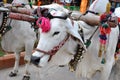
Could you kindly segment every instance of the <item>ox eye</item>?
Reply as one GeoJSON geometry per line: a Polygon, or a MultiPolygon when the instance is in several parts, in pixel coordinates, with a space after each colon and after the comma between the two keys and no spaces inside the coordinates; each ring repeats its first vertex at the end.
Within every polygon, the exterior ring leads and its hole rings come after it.
{"type": "Polygon", "coordinates": [[[54,32],[52,36],[58,35],[60,32],[54,32]]]}

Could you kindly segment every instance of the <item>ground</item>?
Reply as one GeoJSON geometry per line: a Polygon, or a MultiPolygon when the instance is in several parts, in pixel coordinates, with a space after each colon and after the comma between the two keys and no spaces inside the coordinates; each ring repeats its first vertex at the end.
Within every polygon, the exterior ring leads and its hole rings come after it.
{"type": "MultiPolygon", "coordinates": [[[[76,78],[74,73],[69,71],[68,68],[69,67],[65,67],[63,68],[58,68],[60,69],[56,72],[55,73],[51,72],[52,73],[48,76],[42,79],[45,80],[80,80],[76,78]]],[[[17,77],[13,77],[11,78],[8,76],[10,71],[11,71],[12,68],[11,68],[0,70],[0,80],[22,80],[22,78],[23,74],[22,74],[24,70],[24,66],[21,66],[20,69],[19,73],[17,77]]],[[[31,64],[31,68],[30,69],[32,73],[31,75],[31,79],[29,80],[40,80],[39,75],[40,75],[39,70],[39,69],[32,65],[31,64]]]]}
{"type": "MultiPolygon", "coordinates": [[[[70,72],[67,66],[66,67],[62,68],[64,67],[60,67],[56,69],[57,68],[50,70],[49,71],[49,75],[44,77],[42,80],[79,80],[81,79],[76,77],[74,72],[70,72]],[[53,72],[54,71],[56,72],[53,72]]],[[[24,66],[23,64],[20,68],[18,76],[14,77],[10,78],[12,77],[9,77],[9,74],[12,69],[13,68],[9,68],[0,70],[0,80],[22,80],[23,74],[22,74],[24,71],[24,66]]],[[[112,72],[111,76],[109,80],[120,80],[120,60],[118,60],[117,64],[114,66],[112,72]]],[[[30,66],[31,78],[30,80],[41,80],[40,77],[40,69],[39,69],[36,67],[32,65],[30,66]]],[[[96,80],[95,78],[94,80],[96,80]]]]}

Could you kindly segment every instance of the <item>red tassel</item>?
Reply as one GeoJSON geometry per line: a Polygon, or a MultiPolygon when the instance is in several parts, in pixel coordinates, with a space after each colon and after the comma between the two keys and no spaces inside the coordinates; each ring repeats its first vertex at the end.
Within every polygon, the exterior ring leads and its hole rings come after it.
{"type": "Polygon", "coordinates": [[[100,27],[100,33],[103,34],[110,34],[111,30],[111,28],[110,27],[106,28],[100,27]]]}
{"type": "Polygon", "coordinates": [[[100,17],[100,19],[101,21],[106,18],[106,14],[102,14],[100,17]]]}
{"type": "Polygon", "coordinates": [[[111,30],[111,28],[109,27],[105,29],[105,33],[108,34],[110,34],[111,30]]]}
{"type": "Polygon", "coordinates": [[[100,27],[99,30],[100,28],[100,33],[103,34],[105,34],[105,27],[104,29],[101,25],[100,27]]]}
{"type": "Polygon", "coordinates": [[[120,43],[116,46],[119,48],[120,48],[120,43]]]}
{"type": "Polygon", "coordinates": [[[120,22],[120,16],[118,19],[118,22],[120,22]]]}

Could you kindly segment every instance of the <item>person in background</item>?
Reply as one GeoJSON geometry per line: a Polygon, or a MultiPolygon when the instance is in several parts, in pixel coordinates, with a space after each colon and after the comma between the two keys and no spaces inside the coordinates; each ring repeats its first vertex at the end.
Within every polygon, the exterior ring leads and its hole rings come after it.
{"type": "Polygon", "coordinates": [[[7,0],[7,3],[12,3],[13,0],[7,0]]]}
{"type": "Polygon", "coordinates": [[[112,6],[112,7],[117,8],[115,7],[120,7],[120,0],[109,0],[112,6]]]}
{"type": "Polygon", "coordinates": [[[71,5],[72,6],[80,6],[81,2],[81,0],[72,0],[71,5]]]}
{"type": "Polygon", "coordinates": [[[90,0],[81,0],[80,11],[81,13],[85,13],[88,6],[88,1],[90,0]]]}

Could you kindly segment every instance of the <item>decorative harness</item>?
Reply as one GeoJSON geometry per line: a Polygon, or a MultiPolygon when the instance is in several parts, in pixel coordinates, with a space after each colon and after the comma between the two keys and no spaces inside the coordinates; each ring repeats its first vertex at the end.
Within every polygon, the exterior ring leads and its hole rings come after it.
{"type": "Polygon", "coordinates": [[[55,54],[65,43],[68,39],[69,39],[70,35],[66,35],[65,39],[62,40],[57,46],[53,47],[54,48],[49,51],[45,51],[40,49],[36,49],[36,51],[41,52],[45,54],[51,55],[51,56],[55,55],[55,54]]]}
{"type": "MultiPolygon", "coordinates": [[[[76,69],[76,67],[79,61],[82,61],[80,60],[84,57],[82,57],[82,53],[84,53],[82,47],[81,49],[79,45],[78,44],[77,51],[78,53],[75,54],[74,59],[70,61],[69,65],[70,67],[70,71],[75,71],[76,69]]],[[[87,48],[90,46],[92,37],[93,37],[95,33],[99,28],[100,27],[97,27],[91,36],[87,39],[85,45],[86,45],[86,49],[87,48]]],[[[106,15],[104,19],[101,19],[102,23],[101,25],[104,27],[103,25],[103,21],[106,22],[108,21],[113,22],[111,19],[111,14],[107,14],[109,15],[106,15]]],[[[120,36],[119,37],[118,43],[119,42],[117,45],[116,52],[117,52],[116,55],[120,50],[119,51],[120,48],[120,36]],[[119,49],[117,48],[119,47],[119,49]]],[[[89,10],[88,11],[87,10],[85,14],[82,15],[85,15],[89,12],[96,15],[100,14],[89,10]]],[[[103,65],[105,62],[105,58],[103,58],[101,62],[103,65]]],[[[104,28],[107,29],[107,26],[104,28]]],[[[78,17],[80,18],[82,16],[78,17]]],[[[101,52],[103,51],[98,51],[101,52]]],[[[100,53],[99,55],[101,55],[100,53]]],[[[113,10],[113,9],[112,8],[112,10],[113,10]]],[[[119,27],[119,29],[120,29],[120,28],[119,27]]],[[[103,39],[103,38],[102,37],[102,39],[103,39]]],[[[100,48],[100,50],[101,50],[101,49],[100,48]]],[[[79,20],[79,19],[78,19],[78,20],[79,20]]]]}
{"type": "MultiPolygon", "coordinates": [[[[3,21],[2,21],[1,27],[0,27],[0,34],[3,36],[7,32],[11,29],[13,28],[10,26],[10,24],[12,20],[10,20],[10,23],[7,25],[7,21],[9,16],[10,17],[14,19],[15,18],[16,19],[15,17],[17,16],[15,14],[17,14],[17,13],[10,13],[6,11],[0,11],[3,12],[3,19],[2,19],[3,21]]],[[[12,11],[12,7],[24,7],[26,4],[23,3],[20,4],[19,3],[12,3],[12,6],[10,6],[12,11]]],[[[29,4],[32,9],[32,3],[31,0],[28,0],[29,1],[29,4]]],[[[3,2],[0,3],[0,6],[4,7],[4,5],[3,2]]],[[[21,20],[23,17],[18,13],[19,15],[18,15],[20,17],[21,20]],[[20,15],[20,16],[19,15],[20,15]]],[[[24,12],[23,15],[24,13],[28,13],[28,12],[24,12]]],[[[32,19],[30,20],[31,21],[31,20],[34,21],[34,19],[33,20],[32,19]]],[[[27,18],[27,17],[24,18],[26,20],[25,18],[27,18]]]]}
{"type": "MultiPolygon", "coordinates": [[[[74,55],[74,59],[72,59],[69,63],[69,69],[71,72],[75,71],[78,63],[79,62],[83,59],[83,55],[85,52],[84,48],[79,45],[81,44],[78,44],[76,50],[76,54],[74,55]]],[[[84,38],[83,29],[79,26],[78,32],[80,36],[81,36],[83,41],[84,41],[84,38]]]]}
{"type": "Polygon", "coordinates": [[[0,28],[0,34],[3,36],[7,31],[11,29],[11,28],[12,27],[8,26],[7,25],[8,13],[7,12],[3,12],[3,17],[2,21],[3,19],[2,24],[0,28]]]}

